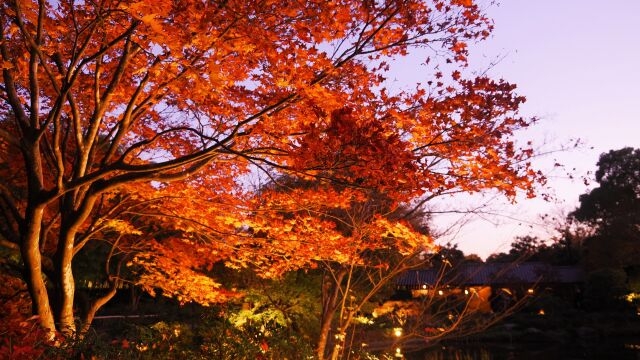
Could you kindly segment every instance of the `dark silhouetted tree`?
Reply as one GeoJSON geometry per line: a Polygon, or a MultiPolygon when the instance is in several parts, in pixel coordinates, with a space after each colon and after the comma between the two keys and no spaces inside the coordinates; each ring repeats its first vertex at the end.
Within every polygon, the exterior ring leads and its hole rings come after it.
{"type": "Polygon", "coordinates": [[[591,268],[623,268],[629,271],[633,268],[640,266],[640,150],[628,147],[618,150],[612,150],[601,155],[597,165],[596,180],[600,185],[587,193],[580,196],[580,206],[571,214],[574,218],[593,227],[595,234],[585,240],[586,257],[587,265],[591,268]]]}

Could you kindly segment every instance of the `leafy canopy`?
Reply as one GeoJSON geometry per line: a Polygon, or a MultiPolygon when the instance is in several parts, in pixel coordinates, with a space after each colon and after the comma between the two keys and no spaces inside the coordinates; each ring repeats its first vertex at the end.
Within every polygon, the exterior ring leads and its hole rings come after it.
{"type": "MultiPolygon", "coordinates": [[[[263,263],[264,257],[282,252],[293,270],[320,256],[313,247],[301,247],[305,239],[314,238],[334,258],[349,241],[317,218],[269,219],[269,209],[258,209],[246,183],[257,172],[274,176],[284,175],[343,184],[351,194],[338,194],[329,190],[299,191],[285,201],[281,193],[261,204],[300,208],[307,201],[334,205],[347,202],[360,191],[379,191],[396,201],[408,202],[461,191],[474,192],[492,187],[511,197],[520,189],[532,196],[534,184],[543,178],[530,167],[531,148],[514,145],[513,133],[531,124],[516,113],[524,98],[514,94],[515,85],[481,76],[467,79],[461,72],[467,64],[467,42],[486,39],[493,26],[474,1],[448,0],[330,1],[159,1],[106,0],[94,2],[15,0],[0,4],[2,86],[0,92],[1,234],[13,246],[29,244],[28,267],[39,273],[41,256],[65,260],[53,263],[53,272],[66,274],[53,285],[69,290],[73,281],[67,262],[94,240],[106,241],[114,250],[105,269],[110,279],[120,281],[119,265],[128,263],[139,276],[136,282],[150,290],[156,286],[184,301],[212,302],[211,293],[226,298],[215,281],[206,279],[206,269],[218,260],[263,263]],[[446,76],[436,67],[434,77],[408,91],[387,90],[385,76],[390,62],[418,47],[427,48],[454,69],[446,76]],[[270,237],[245,236],[247,228],[270,227],[270,237]]],[[[375,225],[415,243],[411,229],[381,220],[375,225]]]]}

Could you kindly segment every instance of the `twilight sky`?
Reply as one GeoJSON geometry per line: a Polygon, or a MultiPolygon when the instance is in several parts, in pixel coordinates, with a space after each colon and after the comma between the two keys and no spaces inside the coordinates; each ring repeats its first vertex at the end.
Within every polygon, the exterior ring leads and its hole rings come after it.
{"type": "MultiPolygon", "coordinates": [[[[593,171],[600,153],[625,146],[640,147],[640,0],[503,0],[500,5],[487,7],[487,13],[495,21],[495,31],[490,39],[470,47],[470,71],[489,69],[488,74],[495,78],[502,78],[518,85],[518,93],[528,97],[522,111],[523,115],[540,117],[541,121],[534,127],[521,134],[520,139],[530,139],[550,150],[579,137],[585,145],[578,149],[554,154],[540,159],[535,164],[549,175],[549,183],[559,201],[547,203],[539,199],[519,201],[513,206],[499,198],[491,201],[483,211],[497,214],[461,218],[456,214],[439,216],[435,220],[436,228],[443,230],[461,221],[466,223],[464,227],[454,226],[444,238],[458,244],[467,253],[476,253],[484,257],[494,252],[508,250],[510,241],[517,235],[533,234],[548,237],[552,227],[539,221],[538,215],[544,213],[555,215],[568,212],[576,206],[578,195],[587,191],[581,177],[592,177],[586,172],[593,171]],[[565,165],[566,170],[554,169],[552,165],[556,160],[565,165]],[[567,172],[572,173],[577,180],[568,179],[567,172]],[[489,65],[501,58],[494,67],[489,65]]],[[[439,210],[462,210],[482,205],[489,200],[490,196],[468,198],[443,199],[435,206],[439,210]]],[[[393,74],[399,84],[414,82],[422,59],[417,56],[405,61],[393,74]]]]}

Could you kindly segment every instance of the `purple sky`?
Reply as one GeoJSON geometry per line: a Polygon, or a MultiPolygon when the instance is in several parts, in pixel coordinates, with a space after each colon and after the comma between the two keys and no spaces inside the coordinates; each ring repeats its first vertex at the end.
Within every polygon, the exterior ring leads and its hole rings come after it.
{"type": "MultiPolygon", "coordinates": [[[[466,253],[476,253],[484,257],[493,252],[508,250],[510,241],[517,235],[536,234],[545,237],[551,229],[537,218],[539,214],[546,213],[553,215],[569,211],[576,206],[578,195],[587,190],[581,178],[594,169],[600,153],[625,146],[640,147],[640,0],[611,0],[607,1],[585,0],[505,0],[498,6],[490,6],[486,13],[495,20],[495,31],[490,39],[470,47],[470,70],[484,70],[496,59],[505,57],[489,70],[489,74],[496,78],[501,77],[518,85],[518,93],[526,96],[528,101],[522,109],[522,115],[541,117],[541,123],[521,135],[523,139],[532,139],[550,149],[568,143],[571,138],[580,138],[585,144],[580,149],[556,154],[539,160],[536,165],[549,174],[549,183],[560,202],[546,203],[538,199],[521,201],[511,206],[500,200],[491,202],[490,208],[501,215],[474,217],[465,226],[448,234],[444,239],[457,243],[466,253]],[[552,167],[556,159],[568,168],[564,171],[552,167]],[[578,179],[573,182],[567,178],[568,170],[578,179]]],[[[436,206],[440,209],[462,209],[486,202],[487,196],[468,199],[443,199],[436,206]]],[[[406,60],[396,76],[399,84],[415,80],[415,71],[421,59],[415,58],[406,60]]],[[[436,226],[443,230],[460,217],[448,215],[436,218],[436,226]]]]}

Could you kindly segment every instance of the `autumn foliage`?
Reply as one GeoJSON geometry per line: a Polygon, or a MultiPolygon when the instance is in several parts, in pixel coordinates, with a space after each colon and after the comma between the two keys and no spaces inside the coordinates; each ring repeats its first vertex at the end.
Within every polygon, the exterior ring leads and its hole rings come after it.
{"type": "Polygon", "coordinates": [[[32,359],[40,357],[44,352],[49,344],[45,340],[44,331],[38,326],[37,317],[31,314],[31,304],[25,283],[8,267],[5,261],[0,260],[0,280],[2,284],[0,288],[0,331],[2,342],[0,342],[0,352],[3,358],[16,359],[32,359]]]}
{"type": "MultiPolygon", "coordinates": [[[[514,94],[515,85],[485,77],[464,78],[469,42],[487,38],[493,26],[473,1],[447,0],[331,1],[160,1],[103,0],[95,2],[12,0],[0,4],[0,48],[2,75],[0,94],[0,230],[2,245],[19,252],[25,266],[24,277],[41,325],[51,333],[57,330],[70,334],[76,330],[74,315],[75,280],[71,265],[89,247],[101,244],[109,249],[102,272],[112,290],[95,300],[80,321],[85,332],[96,312],[112,297],[119,285],[126,282],[185,301],[209,304],[236,297],[207,275],[213,263],[222,261],[231,267],[251,267],[268,277],[324,259],[341,262],[363,253],[349,249],[351,236],[326,218],[334,209],[346,209],[373,193],[384,193],[392,205],[423,201],[445,194],[496,189],[511,197],[520,189],[529,193],[540,176],[529,168],[531,149],[515,146],[511,135],[531,123],[516,114],[524,98],[514,94]],[[434,50],[431,54],[452,69],[446,76],[438,69],[412,90],[393,91],[386,88],[385,77],[392,60],[420,47],[434,50]],[[276,184],[283,178],[314,182],[318,185],[284,192],[276,184]],[[254,179],[275,179],[273,192],[250,187],[254,179]]],[[[377,216],[367,223],[368,242],[357,246],[385,247],[391,233],[402,251],[431,243],[404,223],[377,216]]]]}

